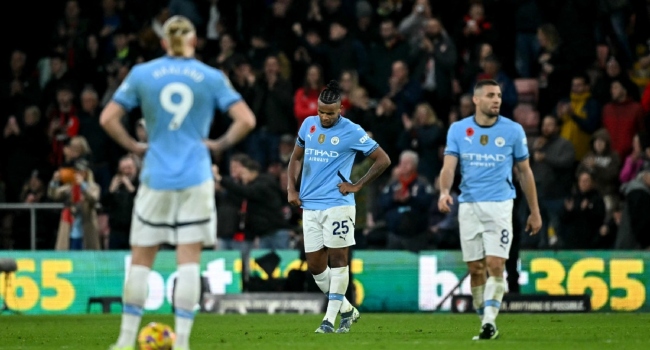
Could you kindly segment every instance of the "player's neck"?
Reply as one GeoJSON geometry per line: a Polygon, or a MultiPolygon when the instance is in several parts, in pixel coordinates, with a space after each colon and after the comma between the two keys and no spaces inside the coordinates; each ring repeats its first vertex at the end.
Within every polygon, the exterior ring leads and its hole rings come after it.
{"type": "Polygon", "coordinates": [[[478,113],[474,116],[474,120],[476,124],[482,127],[489,127],[493,126],[497,122],[499,118],[498,117],[492,118],[478,113]]]}

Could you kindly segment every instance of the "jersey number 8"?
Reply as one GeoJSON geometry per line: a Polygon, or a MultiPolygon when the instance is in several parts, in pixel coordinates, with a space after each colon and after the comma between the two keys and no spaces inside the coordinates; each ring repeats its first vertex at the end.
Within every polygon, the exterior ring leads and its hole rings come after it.
{"type": "Polygon", "coordinates": [[[172,131],[178,130],[192,107],[194,100],[194,95],[190,87],[183,83],[176,82],[168,84],[161,90],[159,98],[162,108],[173,116],[168,128],[172,131]],[[176,102],[172,98],[175,94],[179,96],[176,102]]]}

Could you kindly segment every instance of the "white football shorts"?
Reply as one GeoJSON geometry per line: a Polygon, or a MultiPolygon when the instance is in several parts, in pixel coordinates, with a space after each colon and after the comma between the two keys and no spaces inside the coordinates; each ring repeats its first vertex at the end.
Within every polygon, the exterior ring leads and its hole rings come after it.
{"type": "Polygon", "coordinates": [[[214,181],[210,179],[202,184],[182,190],[154,190],[143,184],[139,187],[135,200],[132,220],[130,242],[131,246],[154,246],[164,243],[168,243],[173,245],[197,243],[202,242],[204,246],[214,246],[216,241],[216,209],[214,195],[214,181]]]}
{"type": "Polygon", "coordinates": [[[351,246],[356,244],[354,236],[355,228],[356,206],[339,206],[321,210],[303,210],[303,224],[304,247],[306,253],[318,251],[324,247],[333,248],[342,248],[351,246]]]}
{"type": "Polygon", "coordinates": [[[463,256],[463,260],[467,262],[480,260],[488,256],[493,256],[508,259],[512,240],[512,221],[513,199],[500,202],[488,202],[460,203],[459,208],[459,224],[461,245],[463,256]]]}

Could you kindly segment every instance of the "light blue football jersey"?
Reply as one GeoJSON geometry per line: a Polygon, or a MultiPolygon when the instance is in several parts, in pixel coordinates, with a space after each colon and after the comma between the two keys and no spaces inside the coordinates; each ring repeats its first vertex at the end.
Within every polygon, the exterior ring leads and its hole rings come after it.
{"type": "Polygon", "coordinates": [[[374,152],[379,146],[360,126],[341,116],[335,125],[329,128],[322,128],[318,115],[305,119],[298,133],[298,137],[296,142],[298,146],[304,148],[303,168],[300,189],[300,198],[303,208],[311,210],[324,210],[332,207],[350,205],[355,205],[353,192],[345,196],[339,192],[337,185],[343,182],[351,182],[349,179],[357,152],[361,152],[367,156],[374,152]]]}
{"type": "Polygon", "coordinates": [[[121,105],[128,111],[140,106],[144,117],[148,134],[148,146],[140,178],[141,182],[153,189],[164,190],[177,190],[199,185],[211,177],[211,159],[209,151],[203,142],[208,136],[215,109],[225,112],[235,103],[241,100],[241,96],[233,89],[229,81],[222,72],[202,63],[196,59],[165,56],[154,60],[134,66],[113,97],[113,101],[121,105]]]}
{"type": "Polygon", "coordinates": [[[521,125],[503,116],[498,116],[497,122],[491,126],[485,127],[479,125],[475,122],[474,115],[463,119],[452,124],[448,132],[445,154],[457,157],[459,162],[461,177],[459,202],[490,202],[503,201],[515,198],[516,194],[512,178],[512,169],[515,162],[523,161],[529,157],[526,135],[521,125]]]}

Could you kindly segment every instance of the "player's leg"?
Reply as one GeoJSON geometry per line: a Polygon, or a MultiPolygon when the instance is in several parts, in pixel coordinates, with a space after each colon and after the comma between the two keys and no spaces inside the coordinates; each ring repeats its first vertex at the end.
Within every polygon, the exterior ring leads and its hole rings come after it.
{"type": "Polygon", "coordinates": [[[485,258],[480,260],[472,261],[467,262],[468,270],[470,274],[470,284],[473,301],[473,305],[482,323],[484,316],[484,293],[486,285],[487,276],[485,258]]]}
{"type": "Polygon", "coordinates": [[[349,284],[349,247],[355,245],[354,234],[354,219],[356,216],[356,208],[353,206],[340,206],[332,208],[326,210],[324,214],[324,221],[322,234],[324,243],[328,250],[330,269],[330,275],[329,300],[327,311],[323,322],[327,321],[334,325],[337,315],[341,311],[341,322],[337,331],[340,333],[345,333],[349,332],[351,324],[359,318],[359,313],[349,302],[345,297],[346,292],[349,284]]]}
{"type": "Polygon", "coordinates": [[[213,192],[214,184],[211,180],[200,185],[186,189],[177,194],[179,203],[176,220],[177,226],[175,239],[177,244],[177,273],[176,290],[174,295],[176,340],[174,345],[174,349],[184,350],[189,349],[189,340],[194,320],[195,308],[200,299],[200,255],[203,247],[213,247],[216,242],[216,212],[213,192]]]}
{"type": "Polygon", "coordinates": [[[142,184],[139,189],[135,199],[132,217],[130,244],[132,248],[131,262],[126,279],[123,296],[123,312],[119,338],[113,349],[133,349],[141,320],[148,291],[148,277],[155,258],[156,253],[160,244],[166,242],[173,232],[168,226],[174,221],[174,217],[169,214],[169,208],[174,209],[177,203],[173,200],[171,192],[153,190],[142,184]],[[156,203],[169,203],[169,207],[162,207],[156,203]]]}
{"type": "Polygon", "coordinates": [[[189,349],[189,340],[194,318],[194,309],[200,298],[200,256],[203,245],[203,241],[198,243],[180,244],[177,247],[177,272],[176,287],[174,295],[175,317],[175,327],[176,337],[174,349],[189,349]]]}
{"type": "Polygon", "coordinates": [[[485,284],[484,302],[485,306],[482,330],[479,337],[482,339],[495,339],[499,334],[496,324],[496,320],[506,287],[506,282],[503,276],[505,267],[505,263],[508,258],[512,242],[512,216],[513,200],[496,203],[481,203],[481,209],[484,215],[489,216],[491,219],[486,222],[487,230],[483,236],[485,248],[486,260],[486,268],[489,276],[485,284]]]}
{"type": "MultiPolygon", "coordinates": [[[[320,220],[323,211],[317,210],[303,210],[303,228],[304,246],[308,268],[320,290],[327,295],[329,295],[330,287],[330,269],[328,265],[328,253],[327,249],[324,245],[322,232],[323,226],[320,220]]],[[[315,331],[319,333],[330,333],[334,332],[333,325],[322,325],[315,331]]]]}
{"type": "Polygon", "coordinates": [[[144,307],[148,292],[148,277],[155,258],[158,247],[157,245],[148,247],[133,246],[131,250],[131,264],[128,270],[127,276],[123,292],[123,311],[119,337],[113,349],[133,349],[140,325],[144,307]]]}
{"type": "Polygon", "coordinates": [[[461,248],[463,256],[463,260],[467,263],[470,276],[470,283],[473,300],[473,306],[481,320],[483,319],[484,303],[484,292],[486,280],[485,259],[484,261],[485,253],[482,235],[484,228],[477,216],[475,209],[477,203],[461,203],[459,206],[459,225],[461,248]]]}

